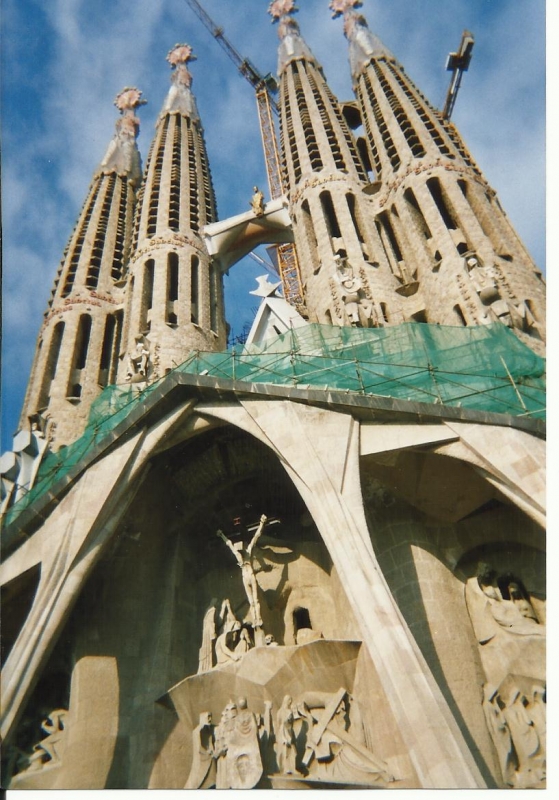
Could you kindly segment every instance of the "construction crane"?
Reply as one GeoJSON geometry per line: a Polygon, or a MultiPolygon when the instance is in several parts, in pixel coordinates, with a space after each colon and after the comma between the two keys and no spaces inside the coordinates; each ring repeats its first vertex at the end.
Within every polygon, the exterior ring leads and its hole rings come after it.
{"type": "MultiPolygon", "coordinates": [[[[279,155],[273,115],[279,113],[278,106],[271,94],[277,93],[277,82],[270,72],[264,77],[248,58],[243,58],[229,40],[225,37],[223,29],[214,22],[197,0],[184,0],[225,51],[243,77],[250,83],[255,91],[270,195],[273,200],[284,194],[279,155]]],[[[288,243],[277,246],[279,272],[283,287],[284,297],[288,302],[304,312],[304,301],[299,267],[294,244],[288,243]]]]}
{"type": "Polygon", "coordinates": [[[466,29],[463,33],[459,49],[456,53],[450,53],[447,59],[446,70],[453,72],[442,113],[444,119],[449,120],[453,111],[457,96],[461,83],[463,73],[468,70],[471,61],[474,42],[474,35],[466,29]]]}

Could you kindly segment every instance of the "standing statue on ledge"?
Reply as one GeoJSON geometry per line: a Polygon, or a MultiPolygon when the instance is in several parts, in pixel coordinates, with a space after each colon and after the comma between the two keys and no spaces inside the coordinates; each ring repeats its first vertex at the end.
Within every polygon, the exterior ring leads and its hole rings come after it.
{"type": "Polygon", "coordinates": [[[234,544],[225,536],[221,530],[218,530],[216,534],[229,548],[233,554],[241,571],[243,584],[252,614],[254,627],[261,628],[263,624],[260,613],[260,605],[258,599],[258,587],[254,571],[252,555],[253,550],[264,529],[267,518],[264,514],[261,517],[259,526],[254,536],[248,546],[244,549],[242,540],[234,544]]]}
{"type": "Polygon", "coordinates": [[[265,211],[264,196],[261,190],[257,186],[253,186],[253,193],[250,204],[253,212],[255,216],[260,217],[264,215],[265,211]]]}
{"type": "Polygon", "coordinates": [[[141,334],[135,337],[136,344],[135,349],[128,357],[128,369],[126,377],[127,381],[140,380],[145,380],[147,375],[150,351],[144,338],[141,334]]]}

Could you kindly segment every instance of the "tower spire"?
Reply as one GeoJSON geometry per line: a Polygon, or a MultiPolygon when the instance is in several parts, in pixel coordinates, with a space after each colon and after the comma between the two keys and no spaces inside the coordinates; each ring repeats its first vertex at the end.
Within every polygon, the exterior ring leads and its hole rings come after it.
{"type": "Polygon", "coordinates": [[[273,24],[278,23],[278,34],[280,41],[278,52],[278,76],[282,74],[288,65],[293,61],[304,59],[315,64],[320,69],[318,62],[302,36],[297,21],[290,15],[298,12],[298,8],[292,0],[276,0],[270,4],[269,9],[273,24]]]}
{"type": "Polygon", "coordinates": [[[217,213],[202,126],[192,91],[192,76],[187,65],[196,59],[189,44],[174,45],[166,57],[172,69],[171,85],[158,119],[138,197],[132,256],[130,261],[126,308],[127,328],[125,338],[128,355],[121,364],[118,382],[154,380],[184,361],[193,349],[213,350],[225,347],[226,340],[221,272],[211,262],[201,233],[203,226],[216,221],[217,213]]]}
{"type": "Polygon", "coordinates": [[[161,115],[177,112],[194,120],[198,121],[199,117],[194,96],[191,89],[193,79],[187,65],[191,61],[197,60],[189,44],[176,44],[169,52],[166,58],[173,70],[171,74],[171,87],[162,108],[161,115]]]}
{"type": "Polygon", "coordinates": [[[362,7],[363,3],[359,0],[331,0],[330,7],[334,20],[343,15],[344,25],[344,33],[349,43],[349,57],[352,77],[355,81],[373,57],[383,57],[389,60],[396,60],[391,52],[383,43],[378,36],[370,31],[365,17],[354,9],[362,7]]]}
{"type": "Polygon", "coordinates": [[[476,325],[499,321],[507,325],[536,350],[540,351],[544,316],[543,287],[528,253],[511,227],[496,198],[454,127],[421,93],[392,54],[368,28],[366,19],[355,10],[363,5],[359,0],[331,0],[330,5],[334,18],[343,16],[354,88],[376,178],[371,212],[393,275],[402,283],[398,291],[406,298],[403,321],[410,319],[448,325],[476,325]],[[527,274],[526,264],[533,267],[527,274]]]}
{"type": "Polygon", "coordinates": [[[141,160],[136,141],[139,131],[140,120],[135,113],[136,109],[147,102],[142,96],[142,92],[134,87],[125,87],[114,100],[114,104],[122,115],[117,121],[115,134],[100,164],[99,172],[103,174],[109,174],[113,172],[122,177],[126,177],[137,188],[141,179],[141,160]]]}
{"type": "Polygon", "coordinates": [[[104,386],[115,382],[122,325],[123,279],[131,242],[135,195],[141,174],[141,161],[136,141],[140,126],[135,110],[146,102],[136,87],[125,87],[113,101],[121,115],[116,124],[116,131],[95,173],[76,226],[67,246],[56,277],[38,343],[20,423],[23,429],[31,423],[43,428],[48,426],[52,443],[57,446],[70,443],[81,434],[86,424],[91,404],[104,386]]]}

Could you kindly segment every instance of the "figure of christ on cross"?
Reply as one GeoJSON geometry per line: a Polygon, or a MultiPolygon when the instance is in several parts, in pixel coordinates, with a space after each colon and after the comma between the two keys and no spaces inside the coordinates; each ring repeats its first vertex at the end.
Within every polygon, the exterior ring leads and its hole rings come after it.
{"type": "Polygon", "coordinates": [[[252,614],[254,627],[261,628],[263,623],[260,614],[260,607],[258,599],[258,587],[254,571],[252,553],[255,546],[263,531],[267,518],[263,513],[260,519],[260,523],[253,537],[248,546],[244,548],[242,540],[234,544],[225,536],[221,530],[218,530],[216,534],[229,548],[233,554],[241,571],[243,584],[252,614]]]}

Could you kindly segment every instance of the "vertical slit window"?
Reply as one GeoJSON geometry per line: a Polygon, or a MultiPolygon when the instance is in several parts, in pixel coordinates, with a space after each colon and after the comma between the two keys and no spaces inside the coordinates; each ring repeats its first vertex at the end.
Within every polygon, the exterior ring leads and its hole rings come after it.
{"type": "Polygon", "coordinates": [[[179,293],[179,260],[176,252],[169,252],[167,259],[167,299],[166,322],[170,324],[176,325],[178,320],[175,308],[175,303],[178,299],[179,293]]]}
{"type": "Polygon", "coordinates": [[[281,121],[281,136],[283,143],[284,164],[287,175],[287,154],[289,151],[294,172],[295,184],[297,184],[302,177],[302,173],[294,129],[288,82],[286,77],[282,83],[282,91],[283,107],[285,111],[281,121]],[[286,133],[287,145],[284,139],[284,124],[286,133]]]}
{"type": "Polygon", "coordinates": [[[315,132],[312,124],[311,117],[298,69],[298,62],[293,62],[293,76],[295,91],[296,108],[298,108],[306,145],[311,165],[312,171],[319,171],[323,169],[323,163],[317,141],[315,132]]]}
{"type": "Polygon", "coordinates": [[[313,264],[313,270],[316,274],[320,266],[320,261],[318,253],[318,246],[313,222],[308,202],[306,199],[301,206],[301,215],[306,237],[309,247],[313,264]]]}
{"type": "Polygon", "coordinates": [[[52,382],[56,373],[61,347],[65,325],[65,322],[58,322],[54,329],[51,340],[48,355],[45,364],[42,383],[38,403],[38,411],[40,412],[47,407],[50,399],[50,390],[52,382]]]}
{"type": "Polygon", "coordinates": [[[191,263],[191,322],[194,324],[199,324],[199,258],[196,256],[191,256],[191,263]]]}
{"type": "Polygon", "coordinates": [[[149,259],[144,266],[144,276],[142,288],[140,326],[140,333],[150,329],[149,311],[151,310],[153,303],[153,295],[154,277],[155,263],[153,259],[149,259]]]}
{"type": "Polygon", "coordinates": [[[404,195],[409,210],[412,218],[417,227],[425,239],[431,239],[432,235],[428,225],[417,200],[412,190],[409,188],[405,190],[404,195]]]}
{"type": "MultiPolygon", "coordinates": [[[[381,136],[385,151],[392,167],[395,172],[401,164],[401,160],[382,113],[377,97],[367,74],[365,74],[363,81],[377,127],[381,136]]],[[[375,149],[373,146],[373,155],[375,155],[375,149]]],[[[374,144],[373,138],[371,137],[372,144],[374,144]]]]}
{"type": "Polygon", "coordinates": [[[126,179],[119,178],[120,186],[120,190],[119,207],[111,273],[112,280],[116,282],[122,279],[124,270],[124,264],[128,215],[128,184],[126,179]]]}
{"type": "Polygon", "coordinates": [[[166,142],[170,118],[167,114],[164,120],[161,131],[161,134],[152,173],[151,193],[150,194],[148,216],[147,233],[148,237],[155,236],[157,229],[157,218],[160,196],[160,189],[166,142]]]}
{"type": "Polygon", "coordinates": [[[170,230],[179,231],[180,210],[181,178],[181,127],[182,117],[179,115],[174,115],[174,126],[172,156],[170,184],[169,209],[168,222],[170,230]]]}
{"type": "Polygon", "coordinates": [[[383,91],[398,124],[414,157],[420,158],[424,156],[426,152],[418,136],[393,89],[383,72],[381,65],[377,62],[373,62],[373,67],[383,91]]]}
{"type": "Polygon", "coordinates": [[[361,228],[358,212],[356,205],[356,200],[355,195],[349,193],[345,195],[348,204],[348,208],[352,219],[353,225],[357,235],[359,242],[363,243],[365,242],[361,228]]]}
{"type": "Polygon", "coordinates": [[[74,365],[74,369],[83,370],[86,365],[90,339],[92,320],[89,315],[82,315],[79,320],[78,331],[76,342],[74,365]]]}
{"type": "Polygon", "coordinates": [[[116,178],[114,173],[109,176],[104,176],[104,181],[106,185],[106,189],[99,217],[97,224],[85,282],[88,289],[96,289],[99,281],[105,242],[110,215],[116,178]]]}
{"type": "Polygon", "coordinates": [[[218,286],[219,276],[217,268],[212,264],[209,269],[210,295],[210,329],[215,333],[217,333],[218,323],[218,286]]]}
{"type": "Polygon", "coordinates": [[[467,322],[461,307],[458,304],[454,306],[454,311],[459,321],[463,326],[467,326],[467,322]]]}
{"type": "Polygon", "coordinates": [[[108,315],[106,319],[101,354],[99,376],[98,382],[102,386],[107,386],[109,378],[109,371],[112,360],[116,322],[114,315],[108,315]]]}
{"type": "Polygon", "coordinates": [[[402,255],[396,235],[389,216],[387,212],[383,212],[378,215],[377,219],[380,223],[381,229],[385,232],[393,254],[397,262],[401,262],[403,259],[402,255]]]}
{"type": "Polygon", "coordinates": [[[200,214],[199,201],[198,180],[196,160],[196,153],[194,135],[191,127],[188,131],[188,148],[189,170],[189,184],[190,206],[190,226],[191,230],[197,232],[200,226],[200,214]]]}
{"type": "Polygon", "coordinates": [[[449,230],[456,230],[458,226],[455,221],[453,213],[447,199],[444,194],[442,187],[438,178],[430,178],[427,182],[427,186],[445,224],[449,230]]]}
{"type": "Polygon", "coordinates": [[[116,383],[119,356],[120,352],[123,324],[123,310],[119,310],[114,313],[115,325],[115,330],[113,342],[113,348],[110,367],[109,378],[109,384],[112,385],[116,383]]]}
{"type": "Polygon", "coordinates": [[[330,237],[335,238],[340,238],[341,234],[334,206],[330,192],[326,191],[320,194],[320,200],[324,216],[330,237]]]}
{"type": "Polygon", "coordinates": [[[69,261],[62,293],[62,297],[68,296],[72,290],[81,254],[91,218],[99,192],[101,184],[100,180],[96,178],[95,187],[92,192],[80,225],[79,224],[78,234],[74,242],[69,261]]]}

